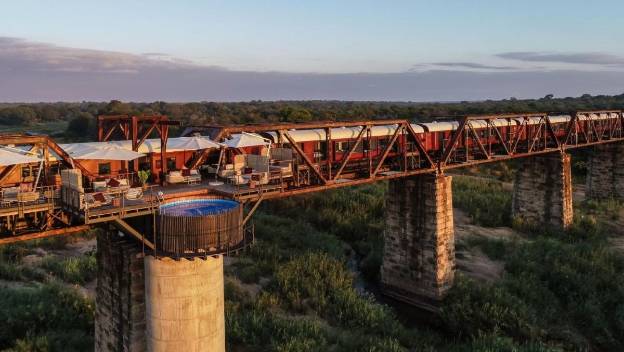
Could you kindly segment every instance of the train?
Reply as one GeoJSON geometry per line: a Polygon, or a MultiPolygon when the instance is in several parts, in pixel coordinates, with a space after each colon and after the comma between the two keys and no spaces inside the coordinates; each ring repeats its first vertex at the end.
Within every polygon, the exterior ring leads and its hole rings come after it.
{"type": "MultiPolygon", "coordinates": [[[[318,162],[322,161],[339,162],[344,159],[357,139],[362,127],[345,127],[331,128],[331,144],[328,149],[325,129],[294,129],[287,131],[290,137],[306,155],[311,160],[318,162]]],[[[514,136],[505,140],[518,139],[521,143],[531,139],[538,125],[542,128],[545,116],[532,115],[528,117],[514,117],[496,118],[489,120],[493,126],[497,127],[498,134],[488,127],[488,122],[484,119],[471,119],[467,121],[470,138],[463,138],[458,141],[458,148],[478,148],[477,138],[484,145],[492,145],[500,147],[501,136],[514,136]]],[[[415,122],[410,124],[425,150],[431,156],[438,156],[442,155],[450,140],[460,124],[459,120],[443,119],[436,121],[423,123],[415,122]]],[[[354,160],[379,157],[385,150],[398,126],[399,125],[376,125],[371,127],[369,139],[366,135],[351,154],[350,160],[354,160]]],[[[578,134],[591,133],[590,121],[601,123],[607,123],[611,121],[617,121],[620,117],[619,112],[601,112],[578,115],[578,134]]],[[[552,131],[558,139],[564,137],[572,115],[548,115],[552,131]]],[[[389,152],[388,156],[397,155],[402,147],[407,151],[417,151],[414,140],[407,137],[406,133],[401,133],[397,138],[397,142],[389,152]]],[[[266,131],[258,133],[264,138],[268,139],[275,145],[283,147],[291,147],[288,142],[280,139],[277,132],[266,131]]]]}

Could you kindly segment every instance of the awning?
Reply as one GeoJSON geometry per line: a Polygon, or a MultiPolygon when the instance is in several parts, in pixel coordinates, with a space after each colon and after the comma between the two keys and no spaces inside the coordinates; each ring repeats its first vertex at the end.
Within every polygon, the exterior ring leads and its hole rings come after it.
{"type": "Polygon", "coordinates": [[[37,157],[23,154],[18,152],[9,150],[0,147],[0,167],[12,165],[34,163],[41,162],[41,159],[37,157]]]}
{"type": "Polygon", "coordinates": [[[256,134],[246,133],[242,133],[240,134],[236,134],[232,135],[232,138],[226,140],[222,143],[231,148],[240,148],[258,146],[267,146],[271,143],[261,136],[256,134]]]}
{"type": "Polygon", "coordinates": [[[144,156],[144,154],[121,148],[114,145],[108,145],[106,146],[100,146],[96,147],[90,146],[84,146],[81,148],[77,148],[69,152],[69,154],[73,159],[82,160],[87,160],[91,159],[96,160],[118,160],[125,161],[134,160],[144,156]]]}

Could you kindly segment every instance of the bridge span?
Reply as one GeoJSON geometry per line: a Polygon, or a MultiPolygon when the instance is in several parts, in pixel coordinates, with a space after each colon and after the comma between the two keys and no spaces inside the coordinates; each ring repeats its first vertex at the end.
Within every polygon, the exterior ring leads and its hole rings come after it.
{"type": "MultiPolygon", "coordinates": [[[[624,114],[620,111],[586,111],[567,114],[532,113],[472,116],[421,123],[405,120],[387,120],[186,127],[183,136],[209,136],[214,142],[225,143],[219,148],[200,149],[184,159],[183,170],[203,170],[204,176],[168,172],[172,150],[167,129],[177,123],[162,117],[107,117],[99,119],[99,138],[103,143],[113,137],[116,128],[130,143],[132,151],[139,152],[153,132],[159,132],[159,149],[145,152],[160,184],[143,187],[140,197],[129,197],[130,189],[108,184],[109,192],[96,191],[96,185],[102,182],[87,162],[76,159],[48,136],[0,136],[0,145],[38,151],[45,157],[38,170],[51,177],[54,166],[61,178],[48,177],[26,197],[2,202],[0,209],[0,244],[73,233],[97,226],[103,230],[98,237],[98,278],[96,326],[96,350],[171,350],[210,345],[216,350],[224,350],[222,257],[254,243],[252,216],[262,201],[387,180],[383,264],[380,272],[383,294],[432,310],[453,286],[455,263],[451,178],[446,171],[462,167],[522,158],[514,183],[512,216],[528,225],[567,228],[573,221],[571,158],[567,151],[578,148],[592,148],[587,181],[589,198],[624,198],[623,176],[624,170],[624,114]],[[211,201],[234,201],[241,206],[227,210],[166,218],[164,207],[211,201]],[[172,184],[176,176],[188,181],[172,184]],[[247,137],[260,144],[242,143],[247,137]],[[93,198],[98,201],[97,206],[85,200],[93,198]],[[56,165],[48,157],[54,153],[56,165]]],[[[17,166],[0,168],[0,187],[5,185],[17,166]]],[[[131,171],[139,171],[139,162],[125,165],[131,171]]]]}

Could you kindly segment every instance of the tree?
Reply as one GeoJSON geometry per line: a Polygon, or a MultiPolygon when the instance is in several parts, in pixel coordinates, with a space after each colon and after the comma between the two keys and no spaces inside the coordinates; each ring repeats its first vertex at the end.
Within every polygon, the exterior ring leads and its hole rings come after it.
{"type": "Polygon", "coordinates": [[[71,136],[83,139],[88,139],[93,133],[95,125],[94,120],[96,119],[89,113],[85,113],[83,112],[71,120],[68,125],[66,132],[69,136],[71,136]]]}

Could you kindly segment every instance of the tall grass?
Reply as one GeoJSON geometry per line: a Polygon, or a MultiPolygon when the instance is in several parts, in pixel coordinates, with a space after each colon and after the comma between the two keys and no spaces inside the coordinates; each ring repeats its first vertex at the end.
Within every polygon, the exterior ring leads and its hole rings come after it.
{"type": "Polygon", "coordinates": [[[511,192],[504,190],[501,182],[495,180],[461,176],[458,175],[453,178],[453,205],[458,208],[466,212],[476,224],[493,227],[504,226],[511,226],[511,210],[512,196],[511,192]]]}
{"type": "Polygon", "coordinates": [[[95,279],[97,272],[97,263],[94,251],[79,257],[71,257],[63,259],[53,256],[45,257],[40,266],[66,282],[77,284],[84,284],[95,279]]]}

